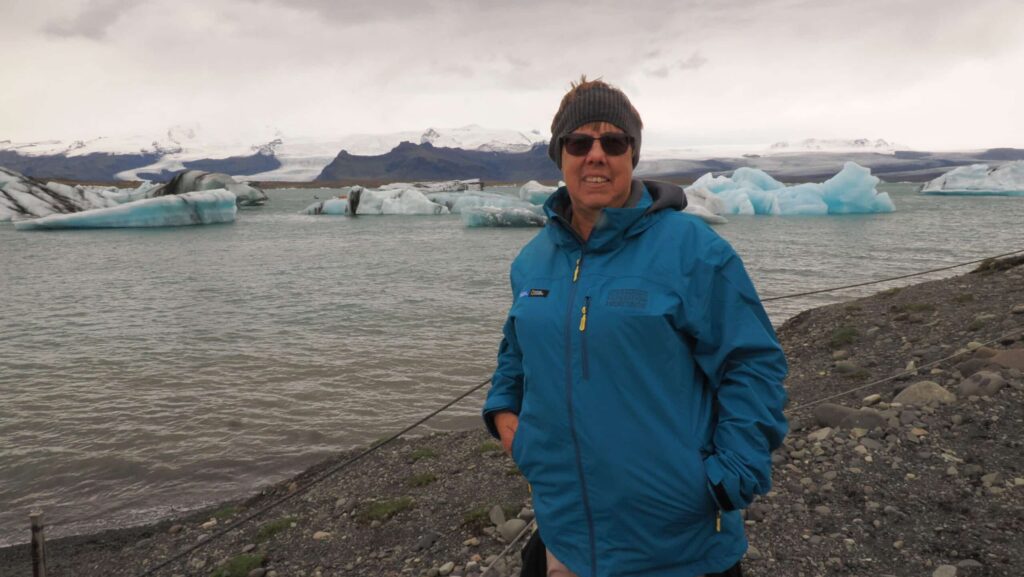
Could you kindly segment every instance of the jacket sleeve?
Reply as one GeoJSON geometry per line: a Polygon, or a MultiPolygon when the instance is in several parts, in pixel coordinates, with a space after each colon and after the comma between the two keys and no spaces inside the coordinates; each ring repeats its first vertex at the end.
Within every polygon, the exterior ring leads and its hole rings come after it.
{"type": "MultiPolygon", "coordinates": [[[[520,411],[522,402],[524,375],[522,365],[522,356],[515,330],[515,320],[510,311],[503,326],[503,337],[499,346],[496,369],[491,379],[491,385],[482,412],[485,423],[490,433],[496,438],[500,438],[494,422],[494,415],[499,412],[510,411],[518,415],[520,411]]],[[[513,307],[517,298],[514,270],[512,275],[513,307]]]]}
{"type": "Polygon", "coordinates": [[[743,509],[750,505],[755,495],[767,493],[771,487],[771,452],[780,445],[789,428],[783,410],[787,397],[783,384],[787,371],[786,359],[754,287],[739,258],[728,244],[719,238],[713,243],[707,264],[697,276],[691,292],[697,292],[688,315],[695,344],[695,357],[715,394],[715,409],[717,416],[713,437],[714,452],[704,460],[710,491],[722,510],[743,509]]]}

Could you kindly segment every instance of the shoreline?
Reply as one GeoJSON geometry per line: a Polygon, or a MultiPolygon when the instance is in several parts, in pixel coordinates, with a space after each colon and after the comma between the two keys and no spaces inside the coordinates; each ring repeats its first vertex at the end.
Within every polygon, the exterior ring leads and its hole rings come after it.
{"type": "MultiPolygon", "coordinates": [[[[784,447],[773,455],[774,490],[746,511],[751,546],[744,567],[745,575],[930,575],[942,565],[958,567],[956,575],[1016,575],[1015,569],[1024,565],[1024,552],[1013,544],[1024,530],[1024,451],[1017,437],[1024,423],[1024,380],[1019,369],[993,363],[1004,350],[1024,348],[1024,258],[982,265],[988,270],[909,286],[806,311],[786,321],[777,331],[790,360],[790,434],[784,447]],[[894,396],[921,381],[932,381],[958,398],[949,404],[894,403],[894,396]],[[831,402],[862,411],[850,427],[849,414],[826,404],[791,413],[794,408],[906,370],[912,362],[913,373],[831,402]],[[991,396],[958,394],[971,374],[995,374],[1005,385],[991,396]],[[1015,337],[997,338],[1015,330],[1015,337]]],[[[396,441],[274,511],[252,521],[159,575],[209,575],[226,560],[256,560],[268,575],[473,575],[507,545],[500,532],[531,518],[526,482],[481,428],[396,441]]],[[[285,496],[309,479],[359,450],[337,455],[253,496],[141,526],[63,538],[47,543],[49,575],[135,575],[275,499],[285,496]]],[[[0,576],[31,574],[27,544],[0,549],[0,576]]],[[[498,573],[516,572],[513,554],[498,573]]]]}

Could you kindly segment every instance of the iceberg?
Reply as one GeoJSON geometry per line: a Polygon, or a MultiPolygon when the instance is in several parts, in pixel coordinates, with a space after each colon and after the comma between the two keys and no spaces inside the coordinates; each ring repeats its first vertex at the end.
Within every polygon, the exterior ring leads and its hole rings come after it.
{"type": "Polygon", "coordinates": [[[433,202],[419,190],[410,188],[383,189],[367,189],[356,185],[339,197],[315,203],[302,210],[301,214],[356,215],[432,215],[449,214],[451,210],[446,206],[433,202]]]}
{"type": "Polygon", "coordinates": [[[847,162],[837,174],[823,183],[808,183],[792,186],[786,186],[759,169],[742,167],[735,170],[732,177],[714,176],[710,173],[705,174],[686,189],[688,199],[703,198],[705,207],[710,194],[716,197],[722,203],[709,210],[718,215],[813,215],[892,212],[896,208],[887,193],[879,193],[876,188],[880,180],[871,174],[870,170],[852,162],[847,162]]]}
{"type": "Polygon", "coordinates": [[[559,188],[556,186],[547,186],[542,184],[535,180],[531,180],[524,184],[519,190],[519,198],[532,204],[537,205],[542,205],[552,193],[553,193],[559,188]]]}
{"type": "Polygon", "coordinates": [[[958,167],[927,183],[921,190],[922,194],[945,195],[980,195],[1003,196],[1024,196],[1024,161],[1011,161],[996,167],[990,167],[986,164],[976,164],[958,167]]]}
{"type": "Polygon", "coordinates": [[[433,182],[397,183],[386,184],[379,187],[380,190],[414,188],[426,193],[433,192],[447,192],[480,191],[483,187],[483,182],[478,178],[474,179],[433,182]]]}
{"type": "Polygon", "coordinates": [[[139,200],[111,207],[90,209],[72,213],[52,215],[34,219],[14,221],[15,228],[19,230],[97,228],[123,228],[177,226],[234,222],[237,210],[237,200],[233,193],[225,189],[206,191],[200,191],[139,200]]]}
{"type": "Polygon", "coordinates": [[[156,197],[181,194],[188,192],[226,189],[234,194],[240,206],[259,206],[265,203],[268,198],[264,191],[245,183],[239,183],[232,177],[223,173],[214,173],[196,170],[187,170],[177,174],[167,183],[148,191],[147,197],[156,197]]]}
{"type": "Polygon", "coordinates": [[[466,227],[474,228],[479,227],[540,227],[546,224],[547,218],[543,215],[534,210],[525,208],[503,208],[484,206],[464,209],[461,213],[461,217],[466,227]]]}
{"type": "Polygon", "coordinates": [[[510,208],[531,209],[539,212],[540,207],[518,198],[501,194],[480,192],[470,193],[427,193],[427,198],[434,202],[447,207],[451,213],[458,214],[469,208],[489,207],[494,208],[510,208]]]}
{"type": "Polygon", "coordinates": [[[257,206],[267,202],[267,195],[260,189],[237,181],[225,174],[192,170],[179,173],[169,182],[163,185],[146,182],[134,189],[124,190],[110,187],[72,186],[55,182],[43,183],[10,170],[0,167],[0,221],[43,217],[56,214],[69,214],[97,208],[108,208],[144,199],[183,194],[188,192],[226,189],[234,195],[238,204],[242,206],[257,206]]]}

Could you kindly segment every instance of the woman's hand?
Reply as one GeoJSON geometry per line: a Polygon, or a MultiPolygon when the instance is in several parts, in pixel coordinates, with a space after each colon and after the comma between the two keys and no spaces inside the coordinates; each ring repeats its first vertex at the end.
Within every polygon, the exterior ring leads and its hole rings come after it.
{"type": "Polygon", "coordinates": [[[509,411],[503,411],[494,415],[494,423],[500,437],[503,448],[506,453],[511,454],[513,440],[518,427],[519,420],[517,415],[509,411]]]}

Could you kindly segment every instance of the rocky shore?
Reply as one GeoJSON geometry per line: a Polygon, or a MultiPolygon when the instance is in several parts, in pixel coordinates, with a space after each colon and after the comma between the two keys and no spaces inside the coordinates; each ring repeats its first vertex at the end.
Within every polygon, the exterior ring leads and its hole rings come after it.
{"type": "MultiPolygon", "coordinates": [[[[873,296],[807,311],[788,321],[778,332],[792,367],[789,380],[791,432],[783,448],[774,454],[774,490],[745,512],[751,546],[744,564],[744,574],[755,577],[870,576],[887,577],[1020,576],[1024,570],[1024,259],[989,262],[971,274],[884,291],[873,296]]],[[[306,491],[308,481],[358,453],[347,452],[251,498],[147,526],[61,540],[47,543],[49,577],[137,575],[193,545],[210,542],[155,574],[274,577],[479,575],[493,563],[492,576],[518,574],[518,545],[505,557],[499,556],[532,519],[528,487],[512,462],[481,429],[395,441],[306,491]],[[216,532],[288,494],[289,501],[217,538],[216,532]]],[[[28,546],[0,549],[0,577],[32,575],[28,546]]]]}

